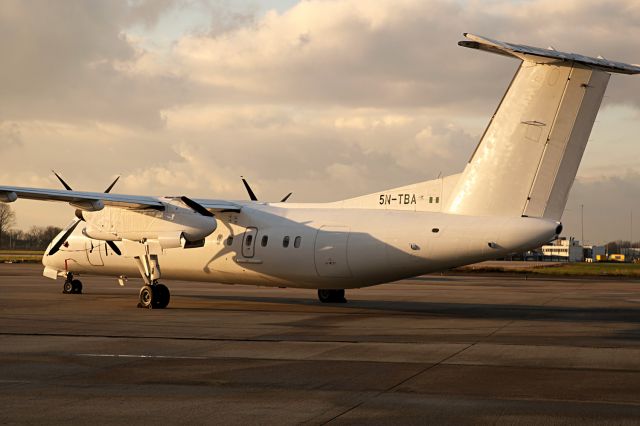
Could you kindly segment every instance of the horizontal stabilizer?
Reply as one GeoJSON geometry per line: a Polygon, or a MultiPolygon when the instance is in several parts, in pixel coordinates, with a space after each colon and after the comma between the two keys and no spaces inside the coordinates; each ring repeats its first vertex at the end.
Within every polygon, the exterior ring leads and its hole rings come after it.
{"type": "Polygon", "coordinates": [[[481,36],[465,33],[464,34],[470,41],[465,40],[458,43],[460,46],[482,50],[502,55],[516,57],[520,59],[540,63],[552,63],[560,61],[573,62],[583,64],[590,67],[609,72],[627,74],[636,74],[640,73],[640,65],[634,65],[613,61],[599,57],[595,58],[573,53],[568,53],[554,50],[509,43],[495,40],[481,36]]]}

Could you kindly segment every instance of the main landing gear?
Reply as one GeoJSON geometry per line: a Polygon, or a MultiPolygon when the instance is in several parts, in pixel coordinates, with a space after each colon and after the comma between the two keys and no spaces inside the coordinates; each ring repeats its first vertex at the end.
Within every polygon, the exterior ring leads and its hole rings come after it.
{"type": "Polygon", "coordinates": [[[138,307],[150,309],[162,309],[166,308],[170,301],[170,292],[167,286],[158,282],[161,275],[157,255],[147,253],[145,256],[140,256],[134,258],[144,281],[145,285],[140,289],[138,307]]]}
{"type": "Polygon", "coordinates": [[[345,289],[318,289],[318,299],[323,303],[346,303],[347,301],[345,297],[345,289]]]}
{"type": "Polygon", "coordinates": [[[79,280],[73,278],[73,274],[69,272],[66,277],[65,281],[63,285],[63,294],[82,294],[82,282],[79,280]]]}

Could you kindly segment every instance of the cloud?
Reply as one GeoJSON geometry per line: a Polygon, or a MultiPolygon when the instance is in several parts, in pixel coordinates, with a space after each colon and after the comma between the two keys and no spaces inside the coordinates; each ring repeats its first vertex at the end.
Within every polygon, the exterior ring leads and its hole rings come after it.
{"type": "MultiPolygon", "coordinates": [[[[247,198],[238,176],[247,175],[261,199],[278,199],[291,190],[296,201],[330,201],[461,171],[518,64],[515,60],[456,47],[464,30],[500,39],[606,57],[620,61],[640,62],[633,39],[640,29],[640,5],[634,1],[457,1],[452,0],[304,1],[284,11],[266,11],[248,2],[180,0],[87,3],[83,1],[45,2],[7,0],[0,3],[1,108],[0,113],[0,156],[25,159],[2,165],[0,183],[58,187],[48,170],[55,167],[78,189],[101,190],[115,173],[124,175],[117,190],[134,193],[173,194],[217,198],[247,198]]],[[[594,181],[607,181],[607,170],[624,161],[624,182],[640,170],[636,148],[627,142],[640,108],[637,78],[614,76],[579,173],[594,181]]],[[[573,192],[586,204],[597,197],[602,188],[583,179],[573,192]]],[[[54,215],[39,220],[66,222],[68,218],[54,215]]]]}
{"type": "Polygon", "coordinates": [[[0,146],[6,149],[10,146],[16,146],[22,144],[22,138],[19,124],[15,122],[0,122],[0,146]]]}

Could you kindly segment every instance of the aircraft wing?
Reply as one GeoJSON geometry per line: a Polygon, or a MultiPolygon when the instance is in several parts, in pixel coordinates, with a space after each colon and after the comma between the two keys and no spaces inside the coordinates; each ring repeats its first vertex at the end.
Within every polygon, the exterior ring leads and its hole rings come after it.
{"type": "MultiPolygon", "coordinates": [[[[100,210],[104,205],[115,207],[134,210],[147,209],[164,210],[164,204],[160,198],[151,196],[143,196],[79,191],[5,186],[0,186],[0,202],[12,202],[20,198],[45,201],[67,202],[74,206],[87,210],[100,210]]],[[[222,200],[197,200],[200,204],[208,210],[216,212],[231,211],[240,211],[240,205],[222,200]]]]}

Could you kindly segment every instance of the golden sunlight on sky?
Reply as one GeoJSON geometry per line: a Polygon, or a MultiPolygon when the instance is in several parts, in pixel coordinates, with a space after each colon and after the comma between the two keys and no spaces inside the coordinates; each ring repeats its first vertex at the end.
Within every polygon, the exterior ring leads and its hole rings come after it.
{"type": "MultiPolygon", "coordinates": [[[[103,190],[116,175],[123,175],[115,192],[154,195],[184,194],[192,197],[246,199],[239,175],[248,177],[261,199],[276,199],[293,190],[293,201],[330,201],[461,172],[518,65],[517,61],[457,47],[464,31],[504,40],[640,64],[637,36],[640,32],[640,4],[637,0],[605,1],[440,1],[408,0],[215,1],[173,0],[149,1],[4,0],[0,2],[0,184],[59,188],[51,169],[60,172],[75,190],[103,190]]],[[[580,205],[584,205],[585,240],[596,243],[631,237],[631,212],[637,215],[637,240],[640,236],[640,77],[613,76],[563,217],[567,234],[580,237],[580,205]]],[[[70,206],[20,201],[14,203],[19,229],[35,225],[65,225],[74,215],[70,206]]]]}

